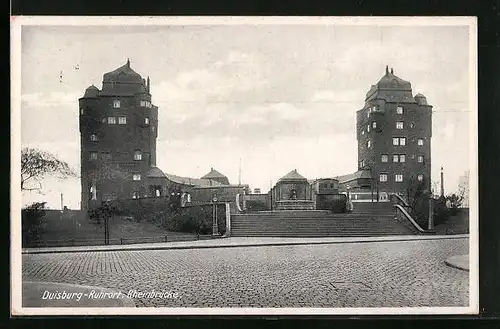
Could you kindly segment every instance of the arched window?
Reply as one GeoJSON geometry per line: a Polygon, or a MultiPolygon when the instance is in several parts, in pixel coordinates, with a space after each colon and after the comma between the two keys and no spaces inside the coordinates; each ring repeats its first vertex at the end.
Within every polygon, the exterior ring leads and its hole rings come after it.
{"type": "Polygon", "coordinates": [[[290,192],[290,200],[296,200],[297,198],[297,193],[296,189],[291,189],[290,192]]]}

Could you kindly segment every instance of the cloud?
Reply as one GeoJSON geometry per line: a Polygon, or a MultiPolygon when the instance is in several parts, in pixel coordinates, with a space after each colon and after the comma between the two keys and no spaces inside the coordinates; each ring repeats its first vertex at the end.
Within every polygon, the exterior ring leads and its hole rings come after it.
{"type": "Polygon", "coordinates": [[[48,107],[70,105],[74,106],[78,109],[78,99],[83,96],[83,92],[79,91],[71,91],[67,92],[51,91],[53,92],[42,93],[38,92],[36,93],[22,94],[21,99],[23,106],[27,106],[35,108],[44,108],[48,107]]]}

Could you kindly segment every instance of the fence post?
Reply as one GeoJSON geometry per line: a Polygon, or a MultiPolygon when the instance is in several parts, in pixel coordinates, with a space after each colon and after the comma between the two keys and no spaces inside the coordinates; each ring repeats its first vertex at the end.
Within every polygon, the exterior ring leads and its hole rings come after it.
{"type": "Polygon", "coordinates": [[[200,236],[198,232],[197,235],[197,240],[199,240],[200,236]]]}
{"type": "Polygon", "coordinates": [[[120,237],[120,243],[122,246],[123,242],[123,238],[120,237]]]}
{"type": "Polygon", "coordinates": [[[165,235],[164,238],[164,242],[167,242],[167,235],[165,235]]]}

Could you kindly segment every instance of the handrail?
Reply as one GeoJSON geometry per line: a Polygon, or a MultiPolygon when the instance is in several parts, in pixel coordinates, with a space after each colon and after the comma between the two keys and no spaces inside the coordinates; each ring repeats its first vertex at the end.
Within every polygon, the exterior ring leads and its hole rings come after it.
{"type": "Polygon", "coordinates": [[[243,211],[240,204],[241,194],[239,193],[237,194],[236,195],[236,204],[238,212],[243,212],[243,211]]]}
{"type": "Polygon", "coordinates": [[[399,195],[395,193],[391,193],[390,196],[394,196],[401,202],[402,202],[405,207],[410,207],[406,200],[404,199],[399,195]]]}
{"type": "Polygon", "coordinates": [[[422,228],[411,216],[401,205],[397,204],[393,206],[396,208],[396,212],[399,209],[405,216],[413,225],[418,231],[423,233],[428,232],[422,228]]]}

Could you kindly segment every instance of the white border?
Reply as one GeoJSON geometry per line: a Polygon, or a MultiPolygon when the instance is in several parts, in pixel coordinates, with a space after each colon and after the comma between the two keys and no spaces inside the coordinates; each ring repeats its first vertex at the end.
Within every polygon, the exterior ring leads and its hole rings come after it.
{"type": "Polygon", "coordinates": [[[477,17],[205,17],[116,17],[90,17],[20,16],[11,18],[11,104],[11,213],[18,214],[11,222],[11,309],[12,315],[355,315],[393,315],[412,314],[416,315],[459,314],[479,314],[479,269],[478,184],[478,165],[477,90],[477,17]],[[246,25],[250,24],[281,25],[332,25],[365,26],[369,25],[392,26],[468,26],[470,33],[470,107],[471,111],[470,130],[470,218],[469,253],[470,257],[469,307],[423,307],[401,308],[22,308],[21,223],[19,219],[21,204],[20,181],[20,162],[21,138],[20,134],[21,90],[21,27],[25,25],[68,26],[119,26],[124,24],[128,26],[205,25],[246,25]]]}

